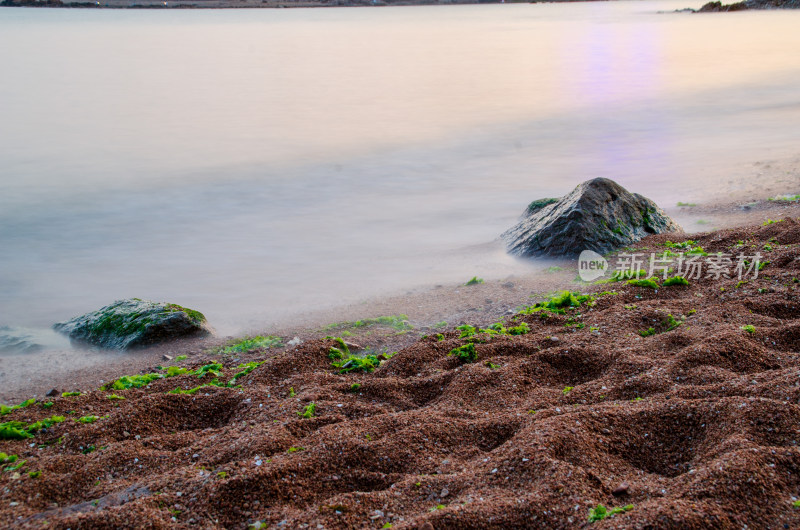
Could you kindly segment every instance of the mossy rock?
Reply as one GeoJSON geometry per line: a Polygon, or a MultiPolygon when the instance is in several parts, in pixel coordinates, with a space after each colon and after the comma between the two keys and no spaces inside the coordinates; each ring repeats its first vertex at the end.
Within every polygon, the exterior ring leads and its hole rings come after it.
{"type": "Polygon", "coordinates": [[[598,178],[580,184],[569,194],[559,200],[543,199],[531,203],[516,226],[501,235],[510,253],[522,256],[539,256],[568,257],[577,256],[584,250],[591,250],[603,254],[629,245],[649,235],[681,230],[654,202],[640,195],[629,192],[611,179],[598,178]]]}
{"type": "Polygon", "coordinates": [[[213,333],[203,313],[174,304],[144,300],[135,298],[115,302],[96,311],[53,325],[54,329],[69,336],[74,341],[110,349],[118,349],[122,350],[145,347],[181,338],[204,336],[213,333]]]}

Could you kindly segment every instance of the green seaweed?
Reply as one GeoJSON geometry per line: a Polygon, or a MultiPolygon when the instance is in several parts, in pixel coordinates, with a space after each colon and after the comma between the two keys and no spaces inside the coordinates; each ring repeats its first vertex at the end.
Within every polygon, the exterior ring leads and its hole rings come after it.
{"type": "Polygon", "coordinates": [[[514,336],[526,334],[530,332],[530,328],[528,324],[523,322],[516,326],[508,328],[507,333],[509,335],[514,335],[514,336]]]}
{"type": "Polygon", "coordinates": [[[201,384],[196,387],[190,389],[186,389],[176,388],[168,392],[170,394],[188,395],[192,395],[204,388],[213,387],[225,387],[226,385],[222,383],[217,379],[214,379],[206,383],[201,384]]]}
{"type": "Polygon", "coordinates": [[[750,334],[755,334],[756,330],[755,326],[751,325],[747,324],[749,325],[745,325],[741,326],[741,329],[746,332],[750,334]]]}
{"type": "Polygon", "coordinates": [[[612,516],[632,510],[635,507],[631,504],[621,507],[616,507],[609,509],[599,503],[596,508],[590,508],[588,522],[595,522],[603,520],[608,517],[612,516]]]}
{"type": "Polygon", "coordinates": [[[377,356],[371,354],[361,357],[352,355],[333,361],[331,365],[340,370],[339,373],[362,372],[371,373],[378,367],[381,361],[379,360],[377,356]]]}
{"type": "Polygon", "coordinates": [[[0,423],[0,439],[13,440],[20,440],[32,438],[36,432],[48,428],[57,423],[63,422],[66,419],[62,416],[51,416],[53,417],[43,419],[27,425],[25,422],[15,421],[0,423]]]}
{"type": "Polygon", "coordinates": [[[31,398],[17,405],[10,406],[2,405],[0,403],[0,416],[8,414],[16,410],[20,409],[25,408],[36,403],[36,398],[31,398]]]}
{"type": "Polygon", "coordinates": [[[565,314],[567,310],[580,307],[583,303],[590,306],[594,304],[595,296],[589,295],[583,295],[577,292],[565,291],[560,292],[548,300],[526,307],[520,309],[519,314],[533,314],[539,312],[547,312],[557,314],[565,314]]]}
{"type": "Polygon", "coordinates": [[[254,361],[246,363],[240,364],[236,369],[244,369],[234,375],[232,379],[228,382],[228,386],[236,385],[239,379],[249,374],[259,366],[266,361],[254,361]]]}
{"type": "Polygon", "coordinates": [[[165,377],[163,374],[153,373],[141,374],[127,376],[123,376],[112,382],[101,387],[102,391],[111,390],[124,390],[134,388],[141,388],[147,386],[154,380],[161,379],[165,377]]]}
{"type": "Polygon", "coordinates": [[[199,368],[199,369],[193,373],[199,377],[197,378],[202,378],[209,374],[217,378],[222,376],[223,365],[220,363],[214,361],[199,368]]]}
{"type": "Polygon", "coordinates": [[[16,455],[9,455],[3,452],[0,452],[0,464],[5,464],[17,462],[16,461],[20,458],[16,455]]]}
{"type": "Polygon", "coordinates": [[[93,415],[86,415],[75,420],[78,422],[84,424],[90,424],[95,422],[99,419],[101,419],[97,416],[93,415]]]}
{"type": "Polygon", "coordinates": [[[311,402],[300,411],[296,412],[301,418],[308,419],[313,418],[316,414],[316,404],[313,402],[311,402]]]}
{"type": "Polygon", "coordinates": [[[337,346],[332,346],[329,350],[329,358],[333,360],[341,359],[345,357],[350,355],[349,348],[346,343],[341,337],[333,338],[335,345],[337,346]]]}
{"type": "Polygon", "coordinates": [[[448,353],[448,356],[455,356],[463,363],[471,363],[477,361],[477,352],[473,343],[469,343],[453,349],[448,353]]]}
{"type": "Polygon", "coordinates": [[[555,198],[543,198],[532,201],[528,206],[526,210],[529,215],[551,204],[557,203],[561,199],[555,198]]]}
{"type": "Polygon", "coordinates": [[[628,280],[627,284],[639,287],[654,289],[654,290],[659,288],[658,283],[652,279],[636,279],[634,280],[628,280]]]}
{"type": "Polygon", "coordinates": [[[14,465],[8,466],[4,468],[4,471],[9,472],[17,471],[18,470],[22,468],[27,462],[27,460],[18,460],[14,465]]]}
{"type": "Polygon", "coordinates": [[[670,286],[689,286],[689,281],[682,276],[674,276],[667,279],[663,282],[663,286],[667,287],[670,286]]]}
{"type": "MultiPolygon", "coordinates": [[[[370,327],[375,326],[383,326],[390,327],[399,331],[414,329],[408,321],[408,315],[402,314],[397,315],[391,315],[362,319],[354,321],[346,321],[331,324],[322,329],[326,331],[351,328],[353,329],[370,327]]],[[[443,326],[447,326],[446,321],[443,326]]]]}
{"type": "Polygon", "coordinates": [[[247,337],[226,346],[220,350],[220,354],[243,353],[258,349],[278,348],[283,346],[282,339],[276,336],[259,336],[247,337]]]}
{"type": "Polygon", "coordinates": [[[206,317],[202,313],[198,311],[186,308],[177,304],[167,304],[166,309],[171,312],[184,312],[195,324],[200,324],[206,321],[206,317]]]}
{"type": "Polygon", "coordinates": [[[465,284],[465,286],[470,286],[484,283],[484,280],[481,278],[476,277],[478,276],[474,276],[472,279],[468,280],[465,284]]]}

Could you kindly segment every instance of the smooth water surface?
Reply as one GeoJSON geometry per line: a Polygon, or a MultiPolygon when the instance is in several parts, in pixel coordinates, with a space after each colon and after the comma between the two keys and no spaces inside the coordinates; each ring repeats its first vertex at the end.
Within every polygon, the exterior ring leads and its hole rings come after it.
{"type": "Polygon", "coordinates": [[[203,311],[222,334],[267,326],[291,313],[438,282],[463,281],[477,274],[487,279],[530,270],[533,264],[510,259],[494,241],[535,198],[562,195],[584,179],[604,175],[665,205],[726,192],[719,184],[760,158],[795,154],[800,136],[800,12],[780,11],[712,14],[662,13],[702,2],[665,1],[331,9],[130,11],[106,10],[0,9],[0,325],[40,328],[128,296],[177,302],[203,311]]]}

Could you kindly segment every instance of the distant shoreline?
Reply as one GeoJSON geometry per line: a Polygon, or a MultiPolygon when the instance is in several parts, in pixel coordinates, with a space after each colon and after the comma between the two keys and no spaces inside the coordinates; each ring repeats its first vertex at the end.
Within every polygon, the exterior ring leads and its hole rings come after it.
{"type": "Polygon", "coordinates": [[[238,9],[261,8],[300,8],[323,7],[376,7],[399,6],[441,5],[470,5],[514,3],[518,4],[592,2],[609,0],[166,0],[112,0],[90,1],[36,0],[1,0],[0,7],[64,8],[113,9],[238,9]]]}

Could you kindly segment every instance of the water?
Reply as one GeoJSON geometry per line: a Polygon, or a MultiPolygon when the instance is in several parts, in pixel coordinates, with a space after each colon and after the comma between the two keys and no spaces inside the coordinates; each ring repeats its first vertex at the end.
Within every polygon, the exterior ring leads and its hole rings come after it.
{"type": "Polygon", "coordinates": [[[293,313],[438,282],[464,281],[476,274],[488,279],[528,271],[535,265],[509,258],[495,240],[534,198],[563,195],[585,178],[607,176],[666,205],[725,193],[718,183],[746,175],[746,166],[754,160],[795,154],[800,136],[799,12],[756,12],[710,15],[659,13],[702,3],[673,1],[336,9],[156,11],[0,9],[0,325],[42,328],[121,298],[136,296],[180,303],[203,311],[222,334],[267,326],[293,313]]]}

